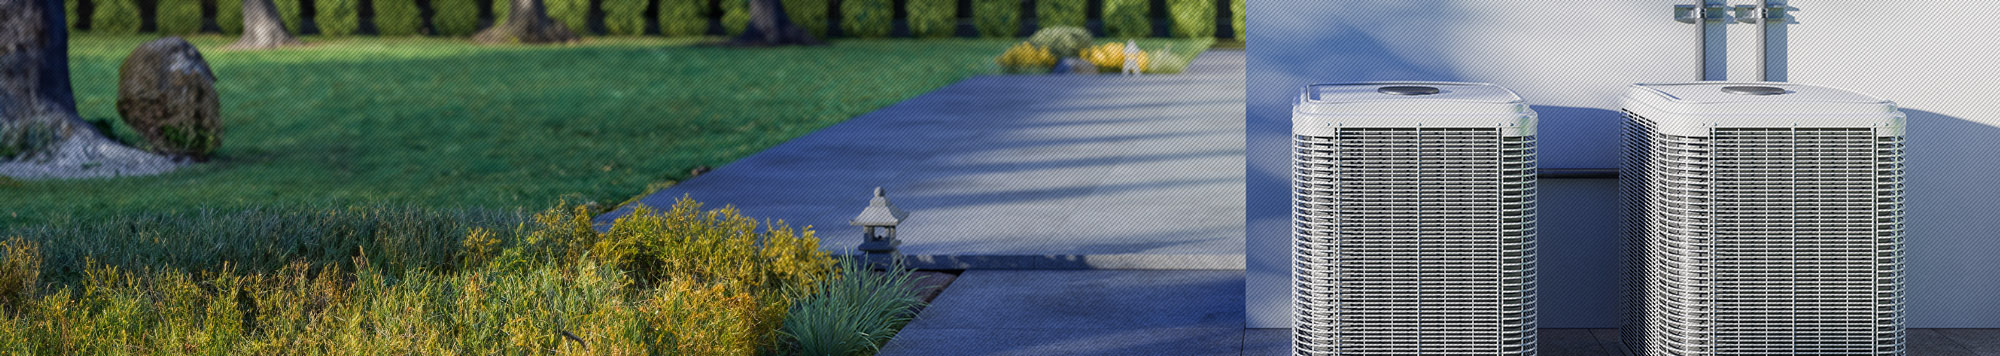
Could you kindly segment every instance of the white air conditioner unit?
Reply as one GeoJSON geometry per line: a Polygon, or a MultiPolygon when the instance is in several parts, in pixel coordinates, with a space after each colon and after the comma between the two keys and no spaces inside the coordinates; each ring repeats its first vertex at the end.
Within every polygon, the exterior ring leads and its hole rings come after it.
{"type": "Polygon", "coordinates": [[[1904,117],[1890,101],[1844,90],[1796,84],[1699,82],[1676,84],[1636,84],[1624,96],[1626,154],[1620,177],[1627,238],[1626,318],[1622,337],[1629,350],[1641,355],[1905,355],[1903,217],[1904,117]]]}
{"type": "Polygon", "coordinates": [[[1372,82],[1306,86],[1293,111],[1294,314],[1294,353],[1300,355],[1536,355],[1536,114],[1513,92],[1491,84],[1432,82],[1372,82]]]}

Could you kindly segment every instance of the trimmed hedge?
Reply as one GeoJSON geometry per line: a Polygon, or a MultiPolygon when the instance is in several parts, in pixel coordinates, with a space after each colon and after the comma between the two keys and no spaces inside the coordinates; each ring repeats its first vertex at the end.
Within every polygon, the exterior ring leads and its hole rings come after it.
{"type": "Polygon", "coordinates": [[[159,0],[156,4],[156,26],[160,33],[170,35],[190,35],[200,31],[203,19],[201,0],[159,0]]]}
{"type": "Polygon", "coordinates": [[[1231,0],[1234,36],[1237,41],[1246,41],[1246,0],[1231,0]]]}
{"type": "Polygon", "coordinates": [[[436,34],[447,36],[468,36],[477,32],[479,24],[479,4],[474,0],[432,0],[433,11],[432,24],[436,34]]]}
{"type": "Polygon", "coordinates": [[[709,27],[707,0],[659,0],[658,20],[660,31],[663,35],[676,37],[695,36],[705,35],[709,27]]]}
{"type": "Polygon", "coordinates": [[[1063,26],[1081,27],[1085,26],[1087,18],[1086,9],[1086,2],[1082,0],[1037,0],[1036,9],[1037,27],[1044,29],[1052,27],[1063,26]]]}
{"type": "Polygon", "coordinates": [[[976,28],[981,37],[1011,38],[1016,36],[1020,30],[1021,8],[1021,0],[973,0],[973,16],[976,28]]]}
{"type": "Polygon", "coordinates": [[[490,3],[494,17],[494,25],[504,24],[510,16],[511,12],[511,1],[505,0],[492,0],[490,3]]]}
{"type": "MultiPolygon", "coordinates": [[[[375,12],[374,22],[380,35],[385,36],[409,36],[421,34],[423,28],[422,19],[420,9],[414,0],[373,0],[373,8],[375,12]]],[[[326,32],[323,28],[322,33],[326,32]]]]}
{"type": "Polygon", "coordinates": [[[1216,9],[1214,0],[1167,0],[1167,4],[1171,22],[1171,32],[1175,37],[1188,38],[1198,38],[1215,37],[1216,9]]]}
{"type": "Polygon", "coordinates": [[[749,19],[748,8],[748,0],[720,0],[720,8],[723,13],[720,21],[726,33],[733,36],[742,34],[746,30],[749,19]]]}
{"type": "Polygon", "coordinates": [[[273,0],[274,4],[287,31],[293,35],[301,34],[302,19],[301,14],[302,9],[301,0],[273,0]]]}
{"type": "Polygon", "coordinates": [[[817,38],[827,38],[829,26],[830,10],[830,0],[781,0],[785,10],[794,23],[817,38]]]}
{"type": "Polygon", "coordinates": [[[65,12],[65,18],[67,29],[71,32],[76,32],[77,26],[76,26],[79,16],[77,12],[78,10],[78,0],[64,0],[65,12]]]}
{"type": "Polygon", "coordinates": [[[1102,19],[1107,37],[1125,38],[1140,37],[1148,37],[1154,32],[1148,16],[1150,12],[1150,0],[1105,0],[1103,4],[1102,19]]]}
{"type": "Polygon", "coordinates": [[[588,35],[592,33],[587,26],[591,0],[545,0],[547,14],[553,19],[563,24],[577,35],[588,35]]]}
{"type": "Polygon", "coordinates": [[[604,16],[605,26],[610,35],[639,35],[644,34],[646,27],[646,16],[645,11],[648,4],[648,0],[604,0],[600,3],[604,16]]]}
{"type": "MultiPolygon", "coordinates": [[[[359,0],[313,0],[316,9],[315,18],[316,25],[321,35],[330,36],[345,36],[353,34],[359,28],[359,0]]],[[[376,15],[375,19],[378,27],[387,27],[385,20],[391,20],[389,16],[384,16],[382,8],[385,1],[392,2],[394,0],[376,0],[376,15]]]]}
{"type": "Polygon", "coordinates": [[[242,0],[216,0],[216,21],[222,33],[230,35],[237,35],[242,33],[243,26],[242,5],[242,0]]]}
{"type": "Polygon", "coordinates": [[[920,38],[950,37],[955,33],[957,25],[956,10],[956,0],[906,0],[906,22],[913,36],[920,38]]]}
{"type": "Polygon", "coordinates": [[[141,16],[135,0],[96,0],[92,15],[91,26],[91,32],[98,34],[127,35],[139,33],[141,16]]]}
{"type": "Polygon", "coordinates": [[[840,3],[842,16],[841,26],[845,35],[852,37],[869,38],[877,38],[888,37],[892,30],[894,14],[892,0],[844,0],[840,3]]]}

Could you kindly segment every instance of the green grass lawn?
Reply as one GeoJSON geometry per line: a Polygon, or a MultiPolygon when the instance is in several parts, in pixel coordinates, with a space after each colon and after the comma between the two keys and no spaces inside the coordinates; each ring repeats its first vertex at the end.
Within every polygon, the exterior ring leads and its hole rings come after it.
{"type": "MultiPolygon", "coordinates": [[[[192,38],[216,72],[227,133],[214,161],[157,177],[67,181],[0,181],[0,223],[28,223],[64,215],[85,218],[130,212],[284,204],[409,204],[440,207],[541,208],[562,200],[614,204],[643,192],[649,184],[682,180],[696,165],[719,166],[796,137],[974,75],[993,72],[991,59],[1013,40],[845,40],[823,47],[746,49],[694,46],[694,40],[651,38],[593,38],[572,46],[484,46],[453,39],[306,38],[308,48],[239,53],[220,49],[235,38],[209,36],[192,38]]],[[[134,47],[153,37],[78,37],[71,39],[73,80],[83,118],[117,120],[115,106],[118,66],[134,47]]],[[[138,136],[118,128],[130,140],[138,136]]]]}

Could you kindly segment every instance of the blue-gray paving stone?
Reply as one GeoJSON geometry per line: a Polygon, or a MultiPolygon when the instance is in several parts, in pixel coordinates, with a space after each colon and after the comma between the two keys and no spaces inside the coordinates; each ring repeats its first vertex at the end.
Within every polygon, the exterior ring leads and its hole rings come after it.
{"type": "Polygon", "coordinates": [[[938,329],[906,330],[900,333],[877,354],[881,356],[924,356],[947,355],[960,356],[1014,355],[1029,356],[1064,355],[1150,356],[1165,355],[1241,355],[1242,329],[1186,329],[1162,328],[1157,329],[938,329]]]}
{"type": "Polygon", "coordinates": [[[1245,346],[1242,310],[1243,272],[1239,270],[1204,271],[1198,270],[967,270],[883,349],[881,355],[1239,355],[1245,346]]]}
{"type": "Polygon", "coordinates": [[[1060,329],[1243,328],[1242,299],[1243,294],[1242,271],[1135,270],[990,271],[973,269],[964,273],[909,325],[907,329],[1060,329]]]}
{"type": "Polygon", "coordinates": [[[1244,336],[1244,346],[1242,356],[1291,356],[1292,346],[1290,329],[1246,329],[1244,336]]]}
{"type": "MultiPolygon", "coordinates": [[[[1928,329],[1964,348],[1971,353],[1981,356],[2000,356],[2000,329],[1977,329],[1960,328],[1956,329],[1928,329]]],[[[1912,355],[1923,355],[1920,353],[1916,353],[1913,348],[1912,355]]],[[[1935,341],[1942,345],[1943,341],[1939,340],[1935,341]]]]}
{"type": "MultiPolygon", "coordinates": [[[[712,207],[732,205],[748,216],[814,227],[826,250],[845,253],[860,243],[859,229],[846,224],[867,202],[874,187],[885,186],[893,203],[913,214],[898,231],[904,242],[900,251],[927,268],[1242,269],[1244,245],[1244,57],[1241,51],[1208,51],[1195,59],[1186,74],[1151,76],[986,76],[969,79],[811,133],[637,200],[640,204],[664,208],[685,195],[712,207]]],[[[600,223],[628,214],[630,206],[599,217],[600,223]]]]}

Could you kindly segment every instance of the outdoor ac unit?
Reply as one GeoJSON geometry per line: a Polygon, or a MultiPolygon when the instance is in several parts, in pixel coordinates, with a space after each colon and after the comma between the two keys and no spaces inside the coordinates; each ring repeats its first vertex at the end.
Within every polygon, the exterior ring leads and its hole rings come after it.
{"type": "Polygon", "coordinates": [[[1635,84],[1624,97],[1626,154],[1620,177],[1627,238],[1627,313],[1622,338],[1631,352],[1646,355],[1905,355],[1903,218],[1904,117],[1890,101],[1839,89],[1795,84],[1698,82],[1690,84],[1635,84]]]}
{"type": "Polygon", "coordinates": [[[1293,116],[1294,309],[1293,326],[1294,353],[1300,355],[1536,355],[1536,113],[1510,90],[1489,84],[1432,82],[1369,83],[1307,85],[1295,105],[1293,116]]]}

